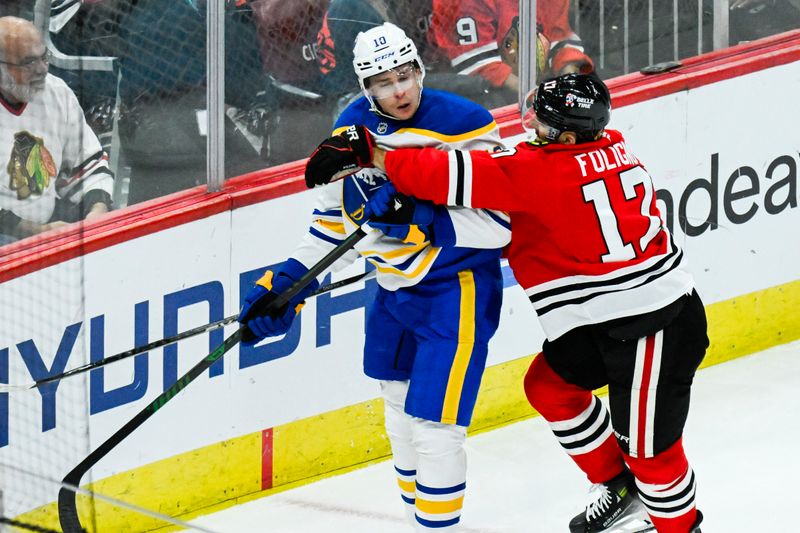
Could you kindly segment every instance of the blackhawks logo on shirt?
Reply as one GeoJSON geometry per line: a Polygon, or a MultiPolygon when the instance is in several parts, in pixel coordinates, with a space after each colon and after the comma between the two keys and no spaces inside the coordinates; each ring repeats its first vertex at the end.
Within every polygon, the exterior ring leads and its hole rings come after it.
{"type": "Polygon", "coordinates": [[[33,194],[40,195],[46,190],[50,183],[50,179],[56,176],[57,172],[52,156],[45,147],[42,139],[34,136],[26,131],[15,133],[14,145],[7,168],[10,177],[9,188],[17,191],[17,199],[22,200],[33,194]]]}

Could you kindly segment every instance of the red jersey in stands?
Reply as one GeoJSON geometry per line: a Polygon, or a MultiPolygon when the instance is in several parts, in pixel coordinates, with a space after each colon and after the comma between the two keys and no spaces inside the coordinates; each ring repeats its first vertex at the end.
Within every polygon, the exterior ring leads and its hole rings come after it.
{"type": "Polygon", "coordinates": [[[660,215],[651,178],[639,161],[628,150],[619,131],[606,130],[598,141],[573,145],[524,142],[511,149],[495,153],[458,151],[444,152],[433,149],[414,150],[402,149],[387,153],[385,161],[387,173],[400,192],[442,204],[503,210],[511,214],[512,236],[508,257],[516,278],[534,305],[548,339],[553,340],[576,327],[657,310],[691,291],[694,285],[691,275],[685,269],[683,253],[674,241],[660,215]]]}
{"type": "MultiPolygon", "coordinates": [[[[511,27],[513,19],[519,12],[519,0],[433,0],[433,15],[428,37],[432,44],[442,50],[449,59],[454,70],[461,74],[479,74],[498,87],[502,85],[511,73],[511,67],[502,62],[499,47],[511,27]]],[[[552,0],[537,3],[537,26],[551,44],[547,60],[548,68],[553,72],[559,72],[567,63],[578,62],[585,66],[587,72],[593,70],[593,62],[584,53],[580,39],[571,29],[568,19],[569,0],[552,0]]]]}

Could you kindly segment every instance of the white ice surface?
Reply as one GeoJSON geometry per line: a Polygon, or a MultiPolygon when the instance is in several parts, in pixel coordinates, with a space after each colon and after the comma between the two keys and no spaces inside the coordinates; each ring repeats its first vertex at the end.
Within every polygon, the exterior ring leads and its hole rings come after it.
{"type": "MultiPolygon", "coordinates": [[[[705,515],[703,533],[800,532],[797,509],[800,504],[800,406],[800,341],[701,370],[696,377],[689,419],[684,438],[686,451],[698,479],[697,503],[705,515]]],[[[466,496],[462,520],[463,531],[473,533],[564,533],[570,518],[582,508],[588,484],[569,458],[563,453],[541,417],[471,437],[466,441],[469,464],[466,496]]],[[[196,519],[192,523],[224,533],[265,532],[276,533],[409,533],[413,530],[405,523],[391,463],[385,462],[240,505],[196,519]]]]}

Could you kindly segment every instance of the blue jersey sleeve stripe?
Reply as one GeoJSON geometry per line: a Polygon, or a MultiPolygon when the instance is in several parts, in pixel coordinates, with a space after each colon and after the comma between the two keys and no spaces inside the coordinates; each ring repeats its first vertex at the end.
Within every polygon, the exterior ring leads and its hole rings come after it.
{"type": "Polygon", "coordinates": [[[341,209],[335,209],[323,211],[317,210],[319,209],[314,209],[313,214],[315,216],[337,217],[341,217],[342,213],[341,209]]]}
{"type": "Polygon", "coordinates": [[[509,230],[511,230],[511,222],[506,220],[496,215],[493,211],[484,209],[483,211],[489,215],[496,223],[509,230]]]}
{"type": "Polygon", "coordinates": [[[319,231],[316,228],[312,227],[309,229],[309,233],[313,236],[321,240],[325,241],[334,245],[338,245],[341,244],[342,240],[338,240],[323,233],[319,231]]]}

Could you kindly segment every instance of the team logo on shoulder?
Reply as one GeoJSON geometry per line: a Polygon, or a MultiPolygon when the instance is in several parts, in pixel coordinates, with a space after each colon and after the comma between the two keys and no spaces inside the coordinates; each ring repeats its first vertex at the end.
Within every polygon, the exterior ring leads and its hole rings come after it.
{"type": "Polygon", "coordinates": [[[356,174],[355,178],[371,186],[375,186],[376,184],[375,176],[369,173],[363,171],[356,174]]]}
{"type": "Polygon", "coordinates": [[[377,129],[377,133],[380,134],[385,134],[388,130],[388,124],[384,122],[380,122],[378,125],[377,129]]]}
{"type": "Polygon", "coordinates": [[[361,220],[364,216],[364,206],[363,203],[360,207],[350,214],[350,218],[355,221],[357,221],[361,220]]]}

